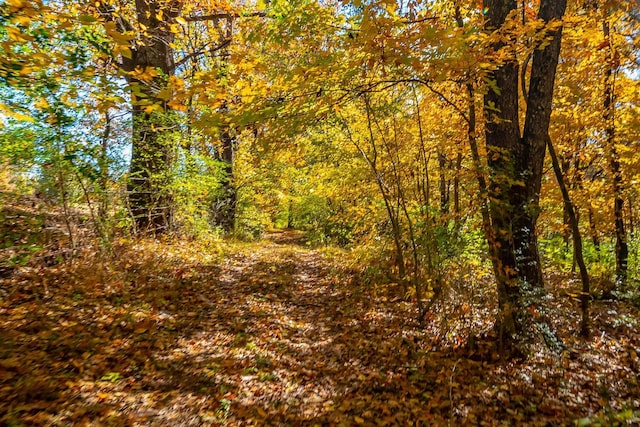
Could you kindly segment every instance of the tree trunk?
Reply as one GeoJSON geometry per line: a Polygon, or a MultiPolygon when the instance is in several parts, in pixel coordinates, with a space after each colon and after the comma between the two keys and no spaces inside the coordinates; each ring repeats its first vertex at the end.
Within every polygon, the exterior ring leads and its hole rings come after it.
{"type": "MultiPolygon", "coordinates": [[[[229,125],[225,125],[220,131],[220,150],[218,150],[216,157],[223,165],[223,175],[221,183],[222,191],[220,195],[216,198],[213,213],[214,225],[221,227],[224,232],[232,231],[235,227],[237,200],[237,189],[234,180],[234,161],[237,144],[237,139],[229,125]]],[[[233,18],[230,17],[227,22],[226,35],[227,43],[222,51],[221,58],[221,69],[225,69],[230,58],[230,53],[228,47],[233,35],[233,18]]],[[[229,112],[229,105],[225,103],[220,109],[221,114],[225,114],[229,112]]]]}
{"type": "Polygon", "coordinates": [[[453,201],[454,211],[455,231],[457,234],[460,228],[461,220],[460,193],[460,178],[462,163],[462,152],[458,151],[455,164],[455,174],[453,184],[453,201]]]}
{"type": "MultiPolygon", "coordinates": [[[[490,88],[484,97],[485,127],[489,173],[488,194],[490,202],[489,209],[491,219],[494,250],[497,260],[495,273],[498,290],[500,313],[499,322],[503,332],[510,336],[514,336],[520,332],[521,328],[516,322],[514,311],[517,305],[518,295],[517,269],[513,235],[512,219],[517,207],[510,199],[516,171],[515,159],[522,156],[520,134],[518,124],[518,66],[514,55],[511,60],[501,65],[488,77],[495,82],[496,90],[490,88]]],[[[516,1],[484,0],[484,11],[488,8],[487,19],[488,30],[495,30],[503,24],[510,11],[516,8],[516,1]]],[[[496,50],[504,47],[502,43],[497,43],[492,47],[496,50]]]]}
{"type": "Polygon", "coordinates": [[[579,227],[578,218],[569,194],[560,165],[559,161],[552,143],[550,137],[547,142],[554,172],[563,197],[564,206],[568,216],[573,240],[574,261],[578,264],[582,283],[581,304],[582,317],[581,324],[581,335],[587,339],[590,334],[589,322],[590,324],[589,313],[590,286],[588,270],[584,261],[582,239],[579,227]]]}
{"type": "Polygon", "coordinates": [[[628,248],[624,220],[624,204],[621,166],[615,143],[615,102],[614,79],[617,66],[614,51],[611,43],[610,26],[606,16],[603,21],[603,33],[607,46],[607,62],[605,70],[605,83],[604,90],[603,117],[605,125],[605,135],[608,152],[608,159],[609,167],[612,178],[612,186],[614,198],[614,220],[616,239],[615,249],[616,265],[616,287],[624,289],[627,275],[628,257],[628,248]]]}
{"type": "MultiPolygon", "coordinates": [[[[588,219],[589,223],[590,237],[595,249],[599,261],[600,258],[600,243],[597,226],[595,220],[595,215],[594,211],[593,206],[589,203],[587,207],[588,219]]],[[[575,184],[577,189],[584,192],[583,179],[584,169],[579,162],[579,157],[574,160],[574,165],[576,172],[575,184]]]]}
{"type": "MultiPolygon", "coordinates": [[[[571,238],[571,229],[570,218],[566,202],[563,207],[563,241],[567,250],[568,250],[571,238]]],[[[562,160],[558,159],[559,164],[561,164],[561,172],[563,179],[568,188],[566,176],[567,178],[571,163],[568,159],[564,158],[562,160]]]]}
{"type": "Polygon", "coordinates": [[[449,211],[449,188],[446,175],[446,169],[447,159],[445,154],[441,152],[438,153],[439,177],[440,205],[440,212],[442,216],[446,215],[449,211]]]}
{"type": "Polygon", "coordinates": [[[592,206],[589,206],[588,209],[589,223],[591,238],[593,244],[597,254],[599,260],[600,254],[600,242],[597,228],[595,220],[595,215],[592,206]]]}
{"type": "Polygon", "coordinates": [[[100,200],[98,210],[98,220],[102,227],[106,221],[108,210],[108,193],[109,169],[108,150],[112,127],[112,119],[107,108],[104,114],[105,123],[101,139],[100,152],[98,160],[100,200]]]}
{"type": "Polygon", "coordinates": [[[176,121],[167,104],[166,88],[169,78],[174,72],[174,52],[172,46],[174,38],[170,25],[179,14],[182,5],[180,1],[136,0],[136,24],[129,23],[114,6],[102,2],[98,6],[101,13],[109,20],[116,23],[121,33],[138,31],[138,39],[131,44],[131,56],[123,56],[120,67],[126,74],[132,101],[132,155],[129,172],[129,180],[127,185],[129,205],[138,232],[162,233],[171,226],[173,207],[171,195],[168,187],[174,158],[174,133],[176,129],[176,121]]]}
{"type": "Polygon", "coordinates": [[[221,148],[218,153],[217,158],[223,165],[223,175],[221,183],[221,194],[216,198],[213,213],[214,224],[222,228],[223,231],[228,232],[233,230],[235,226],[237,199],[237,193],[234,181],[234,174],[233,169],[236,144],[236,138],[231,133],[227,127],[220,132],[221,148]]]}
{"type": "Polygon", "coordinates": [[[629,224],[628,230],[629,234],[632,238],[635,234],[635,230],[634,211],[634,206],[633,199],[630,197],[628,200],[628,218],[629,224]]]}
{"type": "MultiPolygon", "coordinates": [[[[519,127],[518,94],[519,67],[513,50],[510,57],[487,76],[495,83],[495,88],[490,88],[485,96],[484,107],[486,121],[485,130],[490,178],[489,188],[490,212],[498,262],[495,273],[497,282],[501,315],[502,329],[508,336],[518,341],[528,341],[535,328],[532,321],[535,305],[543,289],[543,278],[537,243],[536,225],[539,211],[539,199],[556,69],[560,50],[561,29],[546,32],[550,39],[547,45],[534,51],[527,101],[527,109],[522,136],[519,127]]],[[[487,28],[492,31],[498,29],[504,24],[509,13],[517,8],[514,0],[485,0],[483,5],[487,13],[487,28]]],[[[542,0],[538,15],[545,22],[562,18],[566,5],[566,0],[556,1],[542,0]]],[[[505,49],[505,43],[500,41],[493,44],[493,50],[505,49]]]]}

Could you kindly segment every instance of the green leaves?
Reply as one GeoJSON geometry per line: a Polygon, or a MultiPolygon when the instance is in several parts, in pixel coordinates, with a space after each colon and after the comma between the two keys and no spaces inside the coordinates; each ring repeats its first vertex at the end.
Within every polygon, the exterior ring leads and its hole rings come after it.
{"type": "Polygon", "coordinates": [[[120,380],[121,378],[121,374],[117,372],[108,372],[107,374],[103,375],[100,379],[100,381],[114,382],[114,383],[120,380]]]}

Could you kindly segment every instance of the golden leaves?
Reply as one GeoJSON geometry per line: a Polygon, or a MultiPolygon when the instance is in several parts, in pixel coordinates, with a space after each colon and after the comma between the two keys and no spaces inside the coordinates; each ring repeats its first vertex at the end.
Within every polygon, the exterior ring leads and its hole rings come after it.
{"type": "Polygon", "coordinates": [[[150,82],[155,78],[159,76],[159,74],[155,67],[148,66],[144,68],[139,66],[132,71],[128,73],[131,77],[137,80],[144,82],[150,82]]]}

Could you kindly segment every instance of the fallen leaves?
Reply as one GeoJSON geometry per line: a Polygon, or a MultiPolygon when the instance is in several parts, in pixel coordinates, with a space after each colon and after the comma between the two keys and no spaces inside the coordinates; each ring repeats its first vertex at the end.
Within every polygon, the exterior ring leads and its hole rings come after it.
{"type": "MultiPolygon", "coordinates": [[[[117,255],[107,259],[92,251],[71,262],[48,268],[18,270],[4,283],[0,311],[0,417],[3,423],[42,425],[100,423],[118,425],[235,425],[250,424],[311,425],[345,425],[470,424],[497,425],[501,423],[538,425],[596,422],[607,414],[634,417],[633,405],[638,406],[638,338],[625,320],[613,329],[605,323],[606,309],[637,319],[637,311],[619,302],[595,313],[598,325],[605,333],[590,342],[568,341],[575,351],[558,358],[538,355],[523,363],[501,363],[492,357],[495,342],[476,339],[473,350],[451,350],[437,325],[446,325],[450,344],[464,336],[449,324],[439,323],[437,312],[425,329],[406,321],[413,318],[412,304],[364,293],[339,257],[325,258],[318,252],[297,246],[286,237],[280,243],[231,244],[209,256],[194,244],[145,241],[119,243],[113,250],[117,255]],[[46,275],[48,295],[40,284],[46,275]]],[[[467,319],[462,327],[492,327],[473,316],[483,312],[466,303],[456,308],[467,319]]],[[[573,309],[560,306],[557,321],[569,338],[573,309]]]]}

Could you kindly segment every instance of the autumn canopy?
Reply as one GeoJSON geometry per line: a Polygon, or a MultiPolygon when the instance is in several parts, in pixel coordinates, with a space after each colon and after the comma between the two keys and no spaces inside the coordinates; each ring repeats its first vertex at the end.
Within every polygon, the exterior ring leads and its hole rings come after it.
{"type": "Polygon", "coordinates": [[[639,421],[637,336],[628,332],[640,324],[639,202],[640,184],[640,5],[637,0],[353,0],[135,0],[0,0],[0,321],[7,332],[0,343],[0,421],[11,425],[98,422],[167,425],[181,398],[193,413],[174,425],[218,424],[262,420],[275,424],[380,425],[470,423],[507,417],[513,423],[599,425],[639,421]],[[502,368],[530,381],[516,390],[498,379],[502,368]],[[551,382],[551,394],[539,394],[543,367],[568,382],[551,382]],[[489,372],[488,384],[456,382],[457,365],[475,379],[489,372]],[[485,415],[465,399],[490,394],[492,404],[485,415]],[[203,380],[190,390],[189,381],[172,377],[177,372],[203,380]],[[362,346],[373,352],[370,360],[355,355],[362,346]],[[52,373],[43,374],[42,358],[52,365],[52,373]],[[584,374],[597,357],[601,367],[584,374]],[[59,387],[66,382],[76,401],[59,387]],[[578,398],[563,403],[562,392],[578,398]],[[342,368],[354,374],[338,380],[342,368]],[[24,367],[14,358],[27,353],[24,367]]]}

